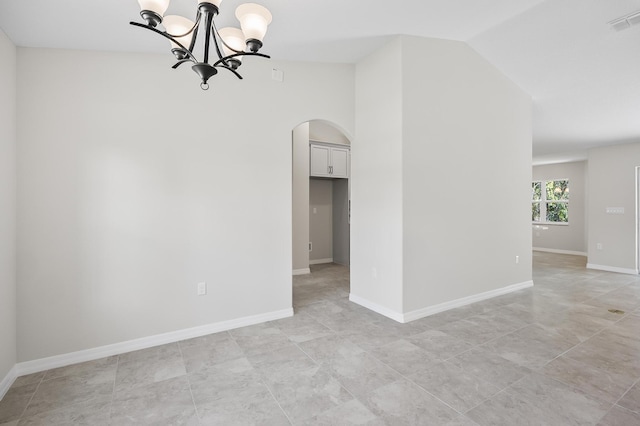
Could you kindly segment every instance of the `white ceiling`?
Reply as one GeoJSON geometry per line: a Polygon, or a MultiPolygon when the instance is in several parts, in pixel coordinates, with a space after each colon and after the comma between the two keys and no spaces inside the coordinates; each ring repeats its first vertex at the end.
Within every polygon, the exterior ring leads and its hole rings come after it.
{"type": "MultiPolygon", "coordinates": [[[[274,20],[265,39],[264,51],[275,59],[328,62],[354,62],[372,51],[391,35],[404,34],[466,41],[533,97],[534,103],[534,163],[584,158],[589,147],[640,140],[640,25],[617,33],[609,28],[608,21],[640,10],[640,0],[401,0],[394,2],[375,0],[256,0],[271,10],[274,20]]],[[[0,0],[0,27],[17,46],[119,51],[167,52],[167,41],[127,24],[130,20],[141,21],[136,0],[63,0],[0,0]]],[[[236,25],[233,11],[244,0],[223,0],[218,27],[236,25]]],[[[194,15],[197,0],[173,0],[166,14],[194,15]]]]}

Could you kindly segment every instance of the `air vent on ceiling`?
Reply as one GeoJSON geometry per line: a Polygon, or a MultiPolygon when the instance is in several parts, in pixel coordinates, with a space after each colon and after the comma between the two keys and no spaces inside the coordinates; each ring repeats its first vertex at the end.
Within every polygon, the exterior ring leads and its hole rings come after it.
{"type": "Polygon", "coordinates": [[[609,22],[609,24],[613,30],[617,31],[621,31],[629,28],[632,26],[640,24],[640,11],[637,11],[609,22]]]}
{"type": "Polygon", "coordinates": [[[638,12],[634,14],[627,17],[627,20],[631,26],[640,24],[640,12],[638,12]]]}

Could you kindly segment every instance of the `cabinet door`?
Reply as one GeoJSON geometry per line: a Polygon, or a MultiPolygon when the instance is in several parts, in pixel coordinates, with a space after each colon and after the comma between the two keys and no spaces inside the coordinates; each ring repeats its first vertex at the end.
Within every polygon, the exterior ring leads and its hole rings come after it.
{"type": "Polygon", "coordinates": [[[319,176],[326,177],[330,176],[330,148],[325,146],[317,145],[310,145],[310,176],[319,176]]]}
{"type": "Polygon", "coordinates": [[[349,151],[346,149],[333,147],[331,150],[331,169],[332,173],[331,176],[335,178],[348,178],[348,171],[349,151]]]}

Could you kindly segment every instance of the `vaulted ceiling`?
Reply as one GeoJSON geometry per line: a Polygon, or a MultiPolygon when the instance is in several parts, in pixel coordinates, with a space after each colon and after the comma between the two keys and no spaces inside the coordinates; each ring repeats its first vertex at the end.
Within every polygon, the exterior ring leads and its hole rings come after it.
{"type": "MultiPolygon", "coordinates": [[[[640,24],[621,31],[612,30],[608,22],[640,11],[640,0],[401,0],[394,2],[375,0],[334,0],[312,1],[254,0],[270,9],[275,17],[265,39],[265,52],[280,60],[354,63],[375,49],[388,38],[401,34],[465,41],[533,97],[533,141],[534,163],[540,163],[585,158],[586,150],[595,146],[640,141],[640,24]]],[[[71,0],[56,2],[49,0],[1,0],[0,5],[0,27],[17,46],[113,51],[168,52],[166,41],[128,25],[130,20],[141,21],[136,0],[91,1],[71,0]]],[[[218,27],[237,25],[233,11],[243,0],[223,0],[218,27]]],[[[193,18],[197,0],[173,0],[166,14],[179,14],[193,18]]]]}

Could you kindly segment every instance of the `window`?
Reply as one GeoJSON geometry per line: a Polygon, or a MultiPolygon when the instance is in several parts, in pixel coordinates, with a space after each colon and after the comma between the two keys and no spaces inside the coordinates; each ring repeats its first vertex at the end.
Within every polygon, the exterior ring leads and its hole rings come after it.
{"type": "Polygon", "coordinates": [[[568,223],[569,185],[569,180],[560,180],[540,181],[532,182],[532,221],[546,223],[568,223]]]}

